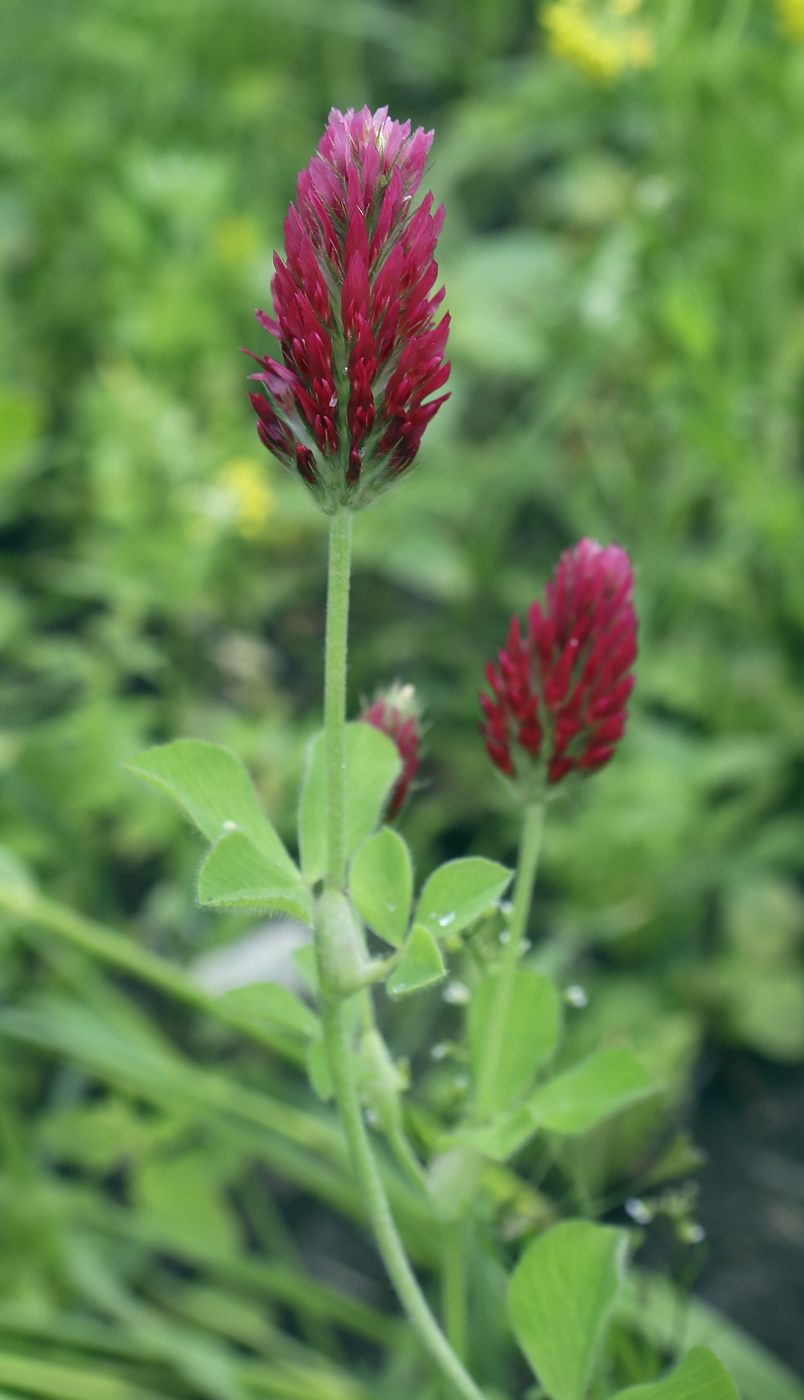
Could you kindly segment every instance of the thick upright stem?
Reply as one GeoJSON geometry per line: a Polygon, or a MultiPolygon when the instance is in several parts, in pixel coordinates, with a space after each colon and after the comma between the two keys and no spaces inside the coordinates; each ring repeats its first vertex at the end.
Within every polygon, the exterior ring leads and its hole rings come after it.
{"type": "Polygon", "coordinates": [[[503,965],[498,978],[486,1034],[483,1061],[478,1090],[477,1112],[480,1118],[487,1118],[493,1111],[502,1052],[512,1000],[520,948],[529,919],[544,822],[545,804],[541,801],[528,804],[525,808],[515,883],[513,907],[503,965]]]}
{"type": "Polygon", "coordinates": [[[327,828],[327,880],[336,888],[343,887],[345,870],[346,753],[346,676],[352,525],[352,514],[342,508],[332,518],[330,532],[325,660],[326,804],[327,828]]]}
{"type": "MultiPolygon", "coordinates": [[[[439,1327],[421,1291],[397,1231],[374,1156],[359,1101],[353,1065],[353,1054],[342,1001],[333,998],[322,984],[321,1014],[324,1043],[337,1106],[356,1178],[385,1267],[409,1319],[427,1350],[463,1400],[483,1400],[480,1392],[439,1327]]],[[[325,703],[327,831],[327,884],[342,889],[345,877],[345,805],[346,759],[345,704],[351,534],[351,517],[343,510],[331,519],[325,670],[325,703]]]]}

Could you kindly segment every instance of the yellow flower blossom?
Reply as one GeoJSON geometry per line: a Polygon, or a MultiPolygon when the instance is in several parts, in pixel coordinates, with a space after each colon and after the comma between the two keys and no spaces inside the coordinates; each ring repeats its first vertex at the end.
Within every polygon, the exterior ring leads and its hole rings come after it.
{"type": "Polygon", "coordinates": [[[793,40],[804,40],[804,0],[774,0],[774,7],[778,26],[782,34],[786,37],[793,40]]]}
{"type": "Polygon", "coordinates": [[[655,46],[652,30],[648,24],[635,19],[643,0],[552,0],[543,8],[541,16],[549,47],[554,54],[584,71],[599,82],[607,83],[616,81],[628,70],[646,69],[655,63],[655,46]]]}
{"type": "Polygon", "coordinates": [[[277,509],[277,498],[266,478],[265,472],[260,464],[252,459],[239,457],[230,460],[221,468],[218,476],[219,484],[235,498],[235,524],[240,534],[246,539],[255,539],[262,535],[267,522],[277,509]]]}

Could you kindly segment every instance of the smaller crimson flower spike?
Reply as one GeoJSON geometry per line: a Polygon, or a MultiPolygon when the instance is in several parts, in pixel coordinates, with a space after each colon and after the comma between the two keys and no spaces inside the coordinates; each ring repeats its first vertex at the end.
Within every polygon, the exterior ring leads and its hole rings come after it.
{"type": "Polygon", "coordinates": [[[291,205],[284,225],[285,259],[275,256],[272,289],[275,317],[257,310],[258,322],[281,342],[282,362],[254,355],[261,368],[251,378],[260,382],[264,393],[250,393],[261,441],[281,461],[298,472],[323,509],[332,514],[342,504],[354,509],[364,506],[412,465],[425,428],[449,394],[429,397],[445,385],[451,367],[444,359],[450,316],[435,320],[445,292],[431,294],[439,271],[433,255],[444,218],[443,205],[434,211],[430,192],[414,207],[433,133],[388,119],[386,107],[372,114],[366,106],[360,112],[332,110],[317,153],[297,179],[297,206],[291,205]]]}
{"type": "Polygon", "coordinates": [[[359,717],[360,721],[369,723],[389,736],[397,746],[402,762],[402,770],[390,794],[386,814],[388,820],[392,820],[398,814],[405,802],[410,786],[419,766],[419,748],[421,737],[421,709],[412,685],[395,683],[385,690],[378,691],[373,701],[365,707],[359,717]]]}
{"type": "Polygon", "coordinates": [[[534,601],[528,613],[527,635],[523,638],[518,617],[512,617],[506,647],[498,653],[498,666],[489,661],[485,672],[492,695],[479,694],[486,718],[482,728],[489,757],[504,773],[532,785],[535,780],[554,785],[571,773],[591,774],[608,763],[625,731],[628,699],[635,683],[632,669],[637,653],[637,619],[633,605],[633,573],[628,554],[614,544],[605,548],[588,538],[562,554],[556,572],[547,585],[544,605],[534,601]]]}

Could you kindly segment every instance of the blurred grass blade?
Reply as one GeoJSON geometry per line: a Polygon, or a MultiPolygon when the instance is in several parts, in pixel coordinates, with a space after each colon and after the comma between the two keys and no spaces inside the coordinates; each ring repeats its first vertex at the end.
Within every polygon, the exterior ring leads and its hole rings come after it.
{"type": "MultiPolygon", "coordinates": [[[[123,1033],[119,1024],[112,1024],[78,1003],[52,995],[28,1006],[0,1010],[0,1033],[36,1044],[82,1064],[130,1093],[139,1094],[182,1118],[199,1115],[243,1136],[255,1156],[357,1220],[365,1220],[364,1205],[348,1174],[345,1146],[335,1117],[323,1111],[315,1115],[244,1086],[228,1077],[186,1064],[177,1052],[157,1053],[123,1033]]],[[[436,1258],[435,1222],[424,1198],[413,1191],[385,1161],[382,1169],[389,1193],[410,1247],[420,1261],[436,1258]]]]}
{"type": "Polygon", "coordinates": [[[112,1374],[105,1374],[96,1367],[84,1368],[46,1361],[5,1351],[0,1351],[0,1385],[10,1385],[46,1400],[167,1400],[166,1396],[112,1374]]]}
{"type": "Polygon", "coordinates": [[[617,1317],[666,1353],[678,1355],[694,1345],[710,1346],[723,1361],[734,1379],[743,1400],[804,1400],[804,1382],[755,1339],[705,1301],[692,1295],[685,1297],[665,1278],[640,1270],[631,1270],[617,1306],[617,1317]]]}
{"type": "Polygon", "coordinates": [[[0,867],[0,908],[56,935],[95,959],[130,975],[175,999],[209,1014],[243,1035],[297,1063],[303,1062],[303,1051],[293,1039],[265,1022],[241,1015],[227,1003],[211,996],[183,970],[143,948],[126,936],[88,919],[38,894],[32,884],[11,877],[4,860],[0,867]]]}

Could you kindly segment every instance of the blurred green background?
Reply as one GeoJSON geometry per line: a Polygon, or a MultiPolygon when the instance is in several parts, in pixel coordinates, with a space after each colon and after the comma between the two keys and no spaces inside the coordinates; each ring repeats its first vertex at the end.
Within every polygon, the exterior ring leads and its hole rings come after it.
{"type": "MultiPolygon", "coordinates": [[[[355,0],[4,0],[0,90],[0,841],[33,867],[44,891],[181,962],[236,934],[247,922],[212,920],[193,906],[199,843],[177,816],[118,766],[146,744],[185,734],[234,746],[250,766],[265,805],[290,841],[305,741],[319,724],[326,528],[303,489],[258,446],[239,346],[267,349],[252,308],[270,306],[271,261],[298,170],[309,158],[331,107],[390,104],[391,115],[436,128],[429,182],[448,210],[439,259],[451,317],[452,397],[431,428],[411,478],[356,521],[350,707],[394,678],[415,683],[429,720],[422,786],[403,823],[420,868],[472,850],[511,860],[516,816],[481,747],[476,689],[513,611],[524,612],[566,546],[585,534],[627,546],[636,566],[641,649],[630,730],[614,765],[552,809],[534,932],[592,993],[589,1026],[625,1028],[672,1080],[676,1104],[690,1097],[700,1046],[739,1047],[781,1065],[804,1060],[804,458],[804,6],[797,0],[555,0],[355,0]]],[[[12,1048],[4,1070],[19,1123],[0,1130],[18,1149],[43,1109],[75,1101],[78,1091],[37,1052],[12,1048]]],[[[92,1000],[85,972],[60,965],[6,921],[0,983],[7,998],[54,978],[65,998],[92,1000]]]]}

